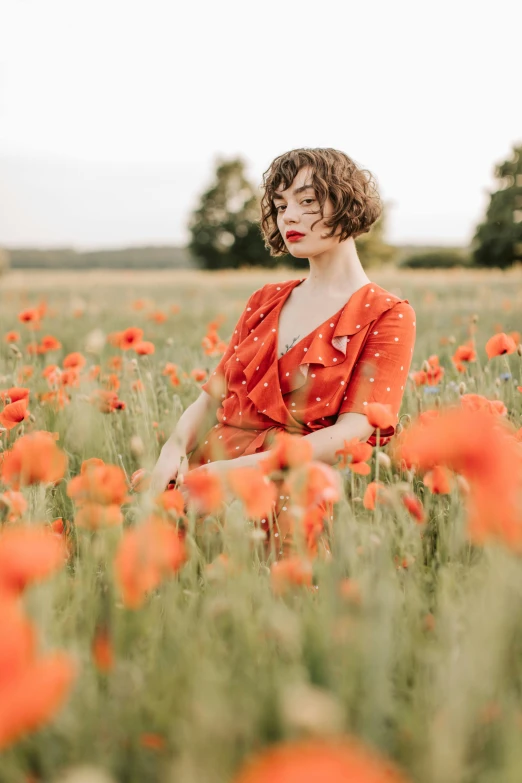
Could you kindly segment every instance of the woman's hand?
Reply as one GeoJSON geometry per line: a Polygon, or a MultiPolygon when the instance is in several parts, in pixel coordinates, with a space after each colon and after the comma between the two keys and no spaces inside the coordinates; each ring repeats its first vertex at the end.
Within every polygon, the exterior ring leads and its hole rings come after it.
{"type": "Polygon", "coordinates": [[[150,488],[149,490],[152,497],[155,497],[165,490],[170,481],[175,481],[179,473],[183,474],[188,471],[188,460],[185,450],[179,446],[172,444],[167,441],[161,450],[160,455],[154,468],[151,474],[150,488]]]}

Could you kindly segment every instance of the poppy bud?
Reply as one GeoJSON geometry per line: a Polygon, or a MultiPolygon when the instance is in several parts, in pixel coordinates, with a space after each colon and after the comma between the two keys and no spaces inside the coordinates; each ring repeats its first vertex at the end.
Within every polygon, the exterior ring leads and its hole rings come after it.
{"type": "Polygon", "coordinates": [[[466,384],[463,382],[461,382],[458,388],[460,396],[461,395],[465,394],[467,390],[466,384]]]}

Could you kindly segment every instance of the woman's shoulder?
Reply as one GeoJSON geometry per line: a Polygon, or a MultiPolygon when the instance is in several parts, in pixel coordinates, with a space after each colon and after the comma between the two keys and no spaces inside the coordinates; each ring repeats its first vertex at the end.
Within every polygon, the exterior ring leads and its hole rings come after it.
{"type": "Polygon", "coordinates": [[[251,305],[259,306],[267,301],[277,298],[284,294],[285,291],[295,283],[295,279],[290,279],[292,280],[279,281],[267,283],[253,292],[248,302],[251,305]]]}

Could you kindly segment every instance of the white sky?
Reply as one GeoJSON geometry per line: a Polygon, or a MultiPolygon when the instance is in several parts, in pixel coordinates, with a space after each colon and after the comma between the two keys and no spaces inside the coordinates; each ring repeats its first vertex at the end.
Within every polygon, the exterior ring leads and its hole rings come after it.
{"type": "Polygon", "coordinates": [[[243,0],[0,0],[0,243],[11,247],[24,245],[92,247],[186,242],[188,216],[211,181],[216,155],[244,157],[249,177],[257,187],[272,159],[298,146],[339,148],[375,175],[382,198],[389,203],[387,236],[390,242],[468,244],[488,202],[495,164],[509,157],[514,144],[522,141],[519,46],[515,35],[522,20],[522,3],[503,0],[481,4],[467,0],[441,0],[431,5],[413,0],[313,0],[266,0],[250,3],[243,0]]]}

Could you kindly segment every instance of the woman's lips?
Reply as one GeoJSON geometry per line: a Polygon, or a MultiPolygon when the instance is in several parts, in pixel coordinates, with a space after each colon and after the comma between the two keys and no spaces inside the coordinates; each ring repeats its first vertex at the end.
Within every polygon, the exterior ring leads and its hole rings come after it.
{"type": "Polygon", "coordinates": [[[300,240],[305,235],[299,234],[293,234],[289,236],[288,235],[287,240],[290,242],[294,242],[300,240]]]}

